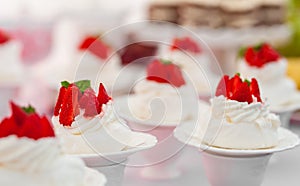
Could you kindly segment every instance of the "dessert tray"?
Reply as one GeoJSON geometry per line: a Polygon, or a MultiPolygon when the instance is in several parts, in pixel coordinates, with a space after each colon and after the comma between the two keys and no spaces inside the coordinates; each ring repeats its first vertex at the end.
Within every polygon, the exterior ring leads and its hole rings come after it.
{"type": "Polygon", "coordinates": [[[298,136],[292,132],[287,129],[281,127],[278,131],[279,135],[279,144],[275,147],[266,149],[248,150],[244,150],[228,149],[209,146],[205,144],[202,143],[200,138],[197,138],[191,135],[193,132],[193,125],[180,125],[175,129],[174,134],[175,138],[176,138],[183,143],[199,148],[201,151],[205,151],[210,153],[228,156],[249,156],[256,155],[254,156],[269,154],[286,150],[293,148],[299,145],[300,144],[300,140],[298,136]]]}

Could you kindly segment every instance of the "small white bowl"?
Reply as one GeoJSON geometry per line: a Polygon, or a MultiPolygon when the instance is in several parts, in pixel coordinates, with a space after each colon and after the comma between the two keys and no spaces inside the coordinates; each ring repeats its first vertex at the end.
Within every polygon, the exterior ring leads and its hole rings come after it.
{"type": "Polygon", "coordinates": [[[106,186],[115,185],[121,185],[123,180],[124,170],[126,166],[126,162],[128,157],[136,153],[152,148],[156,145],[157,141],[156,137],[153,136],[149,134],[144,134],[140,133],[145,137],[146,140],[145,143],[133,148],[123,150],[123,151],[111,153],[95,154],[88,154],[72,155],[68,155],[71,156],[78,157],[82,159],[88,167],[92,168],[99,171],[105,175],[107,179],[107,183],[106,186]]]}
{"type": "Polygon", "coordinates": [[[292,114],[299,109],[300,109],[300,101],[299,103],[298,101],[293,104],[283,106],[279,106],[270,108],[271,112],[275,113],[275,114],[279,115],[280,121],[281,121],[281,125],[282,127],[289,128],[289,126],[292,114]]]}
{"type": "Polygon", "coordinates": [[[184,144],[190,145],[196,147],[201,151],[202,159],[207,177],[212,186],[238,186],[242,185],[249,186],[258,186],[262,183],[264,175],[265,170],[269,160],[273,153],[282,151],[290,149],[296,147],[300,142],[299,137],[295,134],[288,130],[283,128],[279,128],[279,144],[275,147],[267,149],[249,150],[245,150],[227,149],[208,146],[201,143],[201,139],[194,136],[193,137],[191,131],[192,127],[188,126],[181,125],[175,129],[174,134],[175,138],[180,141],[184,144]]]}

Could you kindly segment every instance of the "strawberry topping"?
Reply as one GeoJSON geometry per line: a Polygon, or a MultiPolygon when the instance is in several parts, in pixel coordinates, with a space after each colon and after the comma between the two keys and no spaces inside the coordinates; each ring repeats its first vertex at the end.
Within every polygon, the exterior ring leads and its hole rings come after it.
{"type": "Polygon", "coordinates": [[[280,57],[280,54],[276,51],[268,44],[264,43],[264,44],[256,46],[257,47],[249,47],[241,52],[241,55],[243,55],[246,62],[251,66],[262,67],[266,64],[272,62],[277,62],[280,57]]]}
{"type": "Polygon", "coordinates": [[[25,108],[21,108],[13,103],[11,102],[12,115],[9,117],[1,121],[0,126],[0,138],[6,137],[11,135],[15,135],[19,137],[25,137],[37,140],[41,138],[49,137],[53,137],[55,136],[54,131],[48,119],[44,116],[39,116],[32,107],[25,108]]]}
{"type": "Polygon", "coordinates": [[[4,31],[0,29],[0,44],[3,44],[9,41],[10,39],[9,35],[4,31]]]}
{"type": "Polygon", "coordinates": [[[81,108],[84,112],[83,116],[88,118],[93,117],[101,113],[102,109],[102,105],[107,103],[111,98],[107,94],[105,89],[102,83],[100,83],[98,97],[95,92],[90,85],[90,81],[86,80],[82,80],[71,84],[67,82],[62,82],[62,84],[54,112],[55,116],[59,116],[59,121],[62,125],[67,126],[71,126],[76,116],[80,114],[80,110],[81,108]]]}
{"type": "Polygon", "coordinates": [[[248,102],[249,104],[253,102],[253,97],[255,97],[258,102],[262,102],[260,95],[260,93],[258,83],[256,79],[254,78],[251,79],[251,82],[247,80],[243,81],[242,80],[239,75],[240,74],[236,74],[234,77],[230,78],[226,75],[221,79],[217,87],[216,94],[214,95],[218,96],[222,95],[228,98],[228,99],[235,100],[241,102],[248,102]]]}
{"type": "Polygon", "coordinates": [[[197,43],[189,37],[185,37],[181,38],[177,38],[173,39],[173,43],[171,47],[169,48],[172,50],[183,50],[193,53],[197,54],[201,52],[201,49],[197,43]]]}
{"type": "Polygon", "coordinates": [[[185,82],[183,78],[183,76],[179,67],[171,62],[172,61],[162,60],[155,60],[147,66],[147,79],[153,81],[155,81],[159,83],[168,83],[174,86],[179,87],[185,84],[185,82]]]}
{"type": "Polygon", "coordinates": [[[79,50],[87,50],[89,51],[101,59],[105,60],[106,59],[108,58],[110,49],[104,42],[99,39],[97,38],[99,37],[87,36],[80,45],[79,48],[79,50]]]}

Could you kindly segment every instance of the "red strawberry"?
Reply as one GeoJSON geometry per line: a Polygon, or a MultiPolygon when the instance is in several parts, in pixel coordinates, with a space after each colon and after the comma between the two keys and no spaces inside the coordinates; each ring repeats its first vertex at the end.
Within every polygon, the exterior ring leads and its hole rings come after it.
{"type": "Polygon", "coordinates": [[[41,117],[37,114],[36,114],[34,109],[31,107],[27,108],[23,108],[23,109],[13,103],[11,103],[12,112],[12,116],[3,120],[0,125],[0,137],[6,137],[10,135],[15,135],[19,137],[26,137],[37,140],[41,138],[48,137],[54,137],[55,135],[52,126],[49,121],[45,116],[41,117]]]}
{"type": "Polygon", "coordinates": [[[54,110],[54,116],[58,116],[59,114],[59,112],[61,108],[63,101],[67,88],[63,86],[60,88],[59,94],[54,110]]]}
{"type": "Polygon", "coordinates": [[[162,60],[155,60],[147,66],[147,79],[151,81],[155,81],[159,83],[168,83],[177,87],[179,87],[185,84],[185,82],[183,78],[183,76],[179,67],[174,64],[170,61],[162,60]]]}
{"type": "Polygon", "coordinates": [[[279,53],[276,51],[269,45],[265,43],[266,44],[259,45],[255,47],[248,47],[244,55],[244,57],[247,63],[251,66],[261,67],[270,62],[277,62],[280,57],[279,53]]]}
{"type": "Polygon", "coordinates": [[[216,94],[214,95],[218,96],[222,95],[226,97],[228,95],[227,92],[228,91],[226,87],[227,83],[228,85],[229,80],[229,76],[227,75],[225,75],[221,80],[218,85],[216,90],[216,94]]]}
{"type": "Polygon", "coordinates": [[[260,95],[260,92],[257,80],[254,78],[251,79],[250,90],[251,94],[255,96],[256,97],[258,102],[262,102],[260,95]]]}
{"type": "Polygon", "coordinates": [[[234,88],[235,91],[233,93],[231,97],[230,95],[230,99],[235,100],[241,102],[248,102],[249,104],[252,103],[253,99],[252,101],[252,96],[250,92],[249,86],[248,86],[247,82],[242,82],[242,83],[238,85],[238,88],[234,88]]]}
{"type": "Polygon", "coordinates": [[[84,115],[86,117],[92,117],[100,113],[100,108],[99,103],[95,94],[94,90],[91,88],[87,88],[84,93],[79,102],[80,108],[85,110],[84,115]]]}
{"type": "Polygon", "coordinates": [[[0,30],[0,44],[3,44],[9,41],[10,39],[9,35],[5,32],[2,30],[0,30]]]}
{"type": "Polygon", "coordinates": [[[110,50],[108,46],[99,39],[96,37],[88,36],[90,37],[85,38],[83,42],[80,44],[79,49],[82,50],[88,50],[95,55],[100,58],[105,60],[106,59],[108,58],[109,52],[110,50]]]}
{"type": "Polygon", "coordinates": [[[218,96],[223,95],[229,99],[234,100],[241,102],[245,102],[252,103],[253,101],[253,96],[257,98],[257,101],[262,102],[257,81],[253,78],[250,83],[247,79],[243,82],[238,73],[233,78],[229,78],[229,76],[225,75],[220,81],[217,88],[216,93],[215,95],[218,96]]]}
{"type": "Polygon", "coordinates": [[[78,103],[79,91],[78,86],[77,88],[75,84],[71,84],[67,89],[65,94],[63,103],[61,107],[61,112],[59,115],[59,122],[65,126],[71,126],[71,125],[74,120],[75,116],[79,114],[79,108],[78,103]]]}
{"type": "Polygon", "coordinates": [[[201,52],[201,50],[198,44],[193,40],[189,37],[185,37],[181,38],[175,38],[173,41],[173,43],[170,49],[173,50],[183,50],[194,53],[196,54],[201,52]]]}
{"type": "Polygon", "coordinates": [[[103,105],[101,104],[106,104],[106,103],[113,98],[109,97],[103,84],[101,82],[100,84],[98,94],[97,99],[101,107],[103,105]]]}

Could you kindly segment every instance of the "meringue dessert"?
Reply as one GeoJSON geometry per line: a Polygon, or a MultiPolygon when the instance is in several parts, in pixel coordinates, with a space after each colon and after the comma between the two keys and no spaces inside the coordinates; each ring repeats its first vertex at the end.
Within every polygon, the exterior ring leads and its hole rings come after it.
{"type": "Polygon", "coordinates": [[[3,85],[18,85],[22,83],[23,73],[23,68],[21,56],[22,48],[21,43],[15,40],[5,31],[1,29],[0,30],[0,60],[1,58],[0,66],[1,64],[0,73],[0,84],[3,85]]]}
{"type": "Polygon", "coordinates": [[[112,98],[108,96],[102,82],[99,87],[99,91],[97,97],[94,90],[91,88],[89,80],[83,80],[73,83],[63,82],[55,108],[54,115],[52,119],[55,129],[56,134],[61,141],[64,152],[70,154],[83,154],[110,153],[124,151],[128,149],[137,147],[144,144],[146,140],[142,133],[134,132],[130,130],[124,121],[117,117],[113,106],[113,102],[112,98]]]}
{"type": "Polygon", "coordinates": [[[120,57],[117,53],[113,53],[113,49],[101,39],[95,36],[91,36],[87,35],[81,42],[78,48],[77,54],[75,54],[76,61],[77,59],[78,65],[76,75],[79,79],[95,79],[102,82],[109,87],[107,89],[111,89],[121,70],[121,61],[120,57]]]}
{"type": "Polygon", "coordinates": [[[296,84],[291,78],[287,77],[286,73],[287,67],[287,61],[276,51],[269,45],[267,43],[254,47],[249,47],[242,53],[243,59],[240,60],[238,67],[238,69],[242,76],[249,79],[256,76],[261,88],[261,95],[267,98],[270,105],[271,110],[277,107],[282,107],[290,105],[300,101],[300,94],[297,90],[296,84]]]}
{"type": "Polygon", "coordinates": [[[18,186],[20,185],[27,186],[102,186],[106,183],[106,179],[100,172],[85,167],[84,163],[81,159],[68,156],[62,154],[58,141],[55,137],[54,131],[48,119],[44,116],[39,116],[32,107],[21,108],[13,103],[11,103],[12,115],[2,120],[0,124],[0,173],[1,177],[0,181],[0,185],[7,186],[18,186]]]}
{"type": "Polygon", "coordinates": [[[211,86],[209,81],[216,79],[210,69],[209,65],[209,60],[208,56],[204,54],[203,50],[196,41],[189,37],[182,37],[178,38],[174,38],[171,46],[167,49],[169,50],[163,53],[164,58],[169,59],[175,64],[178,65],[191,81],[198,92],[199,93],[210,93],[210,86],[211,86]]]}
{"type": "Polygon", "coordinates": [[[187,110],[183,108],[187,102],[192,99],[189,95],[189,90],[183,77],[181,70],[178,66],[174,64],[170,61],[161,59],[156,59],[150,63],[147,68],[147,77],[138,82],[133,89],[133,94],[129,98],[128,105],[129,103],[129,108],[133,116],[141,120],[147,120],[151,119],[157,122],[159,121],[165,123],[177,123],[181,121],[187,120],[191,117],[189,112],[184,112],[187,110]]]}
{"type": "Polygon", "coordinates": [[[225,75],[218,85],[216,92],[216,97],[211,99],[211,106],[202,117],[202,119],[209,122],[202,122],[196,134],[202,136],[204,143],[210,146],[232,149],[260,149],[271,148],[277,145],[279,141],[278,130],[280,123],[279,117],[274,114],[269,112],[268,105],[262,101],[257,80],[253,78],[250,80],[242,80],[238,74],[231,78],[229,76],[225,75]]]}

